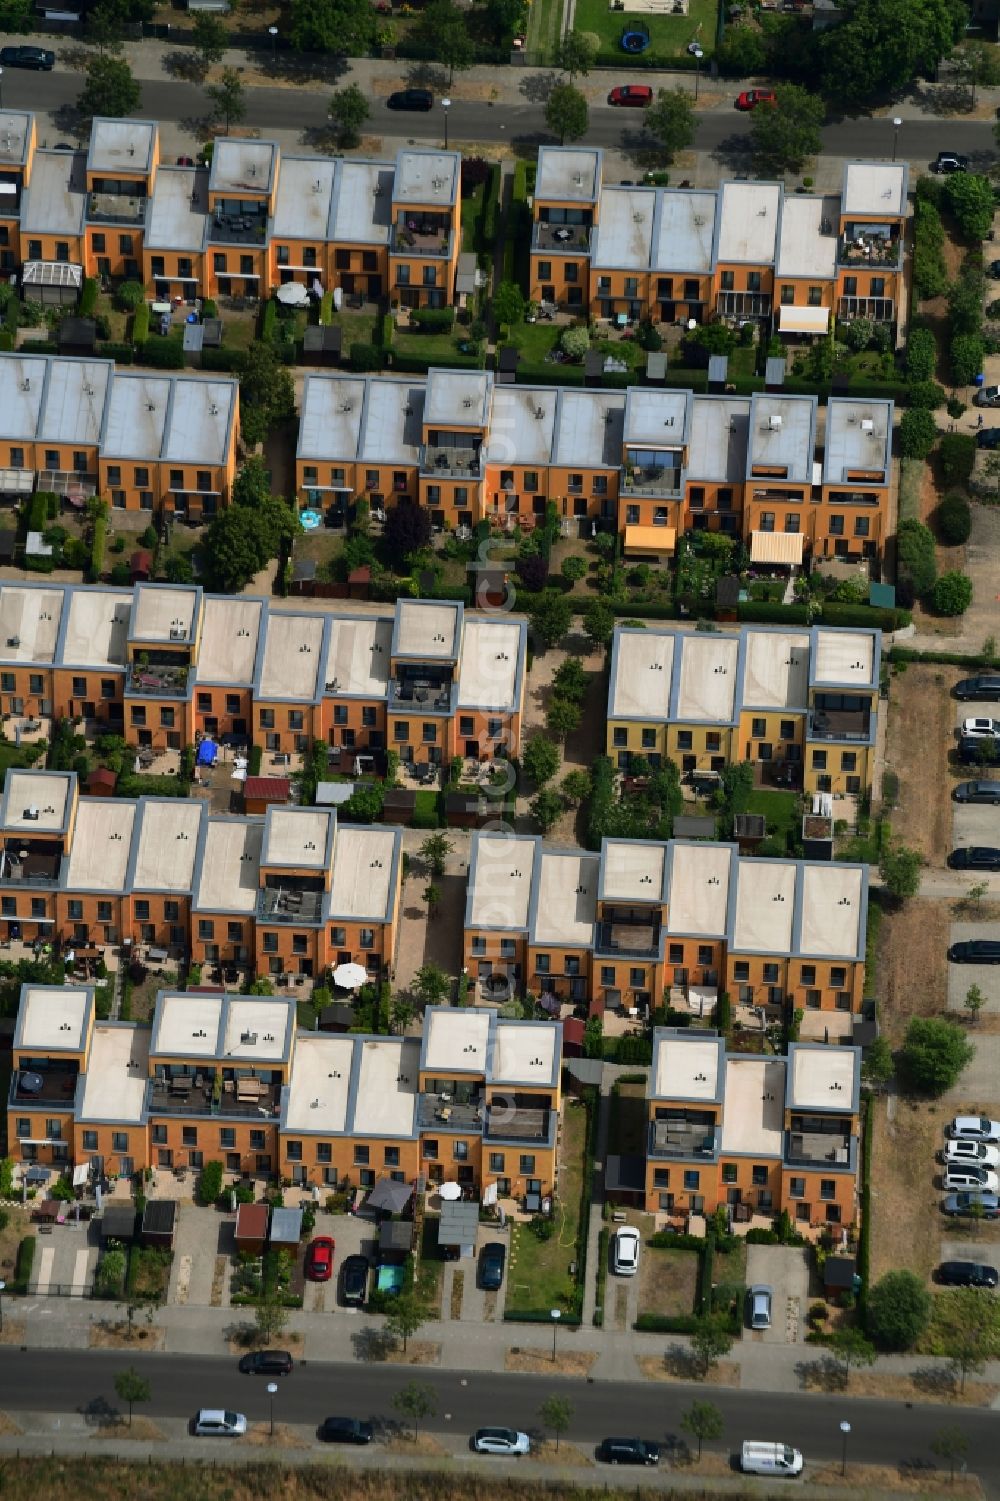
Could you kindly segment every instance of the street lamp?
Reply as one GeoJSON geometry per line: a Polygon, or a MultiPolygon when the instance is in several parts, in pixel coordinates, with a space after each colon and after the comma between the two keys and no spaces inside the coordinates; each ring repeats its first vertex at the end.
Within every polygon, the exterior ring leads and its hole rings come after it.
{"type": "Polygon", "coordinates": [[[840,1422],[840,1431],[842,1435],[842,1476],[846,1476],[847,1468],[847,1451],[848,1441],[851,1431],[851,1423],[845,1420],[840,1422]]]}
{"type": "Polygon", "coordinates": [[[444,149],[447,150],[449,143],[449,123],[448,114],[452,102],[450,97],[443,97],[440,102],[444,113],[444,122],[445,126],[444,141],[444,149]]]}
{"type": "Polygon", "coordinates": [[[561,1314],[561,1310],[557,1309],[551,1309],[550,1316],[552,1321],[553,1335],[552,1361],[555,1362],[556,1358],[556,1347],[557,1331],[561,1314]]]}
{"type": "Polygon", "coordinates": [[[268,1384],[267,1391],[270,1401],[270,1436],[273,1437],[274,1433],[274,1397],[277,1393],[279,1387],[273,1382],[268,1384]]]}
{"type": "Polygon", "coordinates": [[[894,117],[892,123],[894,128],[892,160],[895,162],[897,158],[897,151],[898,133],[903,121],[900,117],[894,117]]]}
{"type": "Polygon", "coordinates": [[[0,1335],[3,1331],[3,1317],[2,1296],[6,1286],[5,1280],[0,1280],[0,1335]]]}
{"type": "MultiPolygon", "coordinates": [[[[3,69],[0,66],[0,80],[2,80],[3,69]]],[[[0,107],[2,107],[2,103],[0,103],[0,107]]]]}
{"type": "Polygon", "coordinates": [[[696,62],[696,84],[694,98],[697,103],[699,95],[700,81],[700,63],[704,55],[702,47],[695,43],[689,45],[689,50],[696,62]]]}
{"type": "Polygon", "coordinates": [[[276,58],[276,42],[279,30],[275,24],[268,27],[268,33],[271,38],[272,46],[272,63],[276,58]]]}

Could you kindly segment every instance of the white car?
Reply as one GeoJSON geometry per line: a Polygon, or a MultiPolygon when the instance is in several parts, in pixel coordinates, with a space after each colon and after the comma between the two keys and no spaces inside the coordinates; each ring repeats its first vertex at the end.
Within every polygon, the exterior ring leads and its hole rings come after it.
{"type": "Polygon", "coordinates": [[[478,1453],[522,1455],[530,1452],[530,1439],[527,1433],[502,1427],[490,1427],[478,1429],[473,1438],[473,1449],[478,1453]]]}
{"type": "Polygon", "coordinates": [[[968,737],[1000,737],[1000,720],[983,717],[970,717],[963,720],[961,730],[962,735],[968,737]]]}
{"type": "Polygon", "coordinates": [[[940,1158],[946,1165],[965,1164],[972,1164],[987,1168],[996,1169],[1000,1163],[1000,1147],[972,1139],[960,1139],[947,1142],[940,1158]]]}
{"type": "Polygon", "coordinates": [[[943,1189],[950,1192],[956,1191],[975,1190],[996,1193],[1000,1188],[1000,1180],[996,1172],[976,1164],[955,1164],[948,1165],[943,1175],[943,1189]]]}
{"type": "Polygon", "coordinates": [[[1000,1143],[1000,1122],[986,1117],[970,1116],[956,1116],[946,1128],[946,1137],[952,1140],[968,1140],[992,1143],[1000,1143]]]}
{"type": "Polygon", "coordinates": [[[193,1431],[197,1436],[243,1436],[247,1430],[247,1420],[245,1415],[231,1411],[215,1409],[201,1409],[195,1419],[193,1431]]]}
{"type": "Polygon", "coordinates": [[[639,1231],[627,1226],[619,1230],[611,1242],[611,1269],[616,1275],[627,1276],[635,1275],[638,1270],[640,1242],[639,1231]]]}

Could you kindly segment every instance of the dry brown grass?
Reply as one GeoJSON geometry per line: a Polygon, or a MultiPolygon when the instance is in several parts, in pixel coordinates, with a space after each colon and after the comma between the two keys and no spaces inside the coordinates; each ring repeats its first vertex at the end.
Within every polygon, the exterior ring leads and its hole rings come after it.
{"type": "Polygon", "coordinates": [[[560,1441],[558,1448],[553,1440],[545,1440],[537,1443],[533,1440],[529,1457],[531,1461],[557,1466],[580,1468],[592,1467],[594,1461],[576,1445],[565,1440],[560,1441]]]}
{"type": "Polygon", "coordinates": [[[381,1358],[388,1363],[407,1365],[432,1365],[440,1363],[441,1345],[435,1342],[410,1340],[405,1352],[401,1345],[386,1348],[381,1358]]]}
{"type": "Polygon", "coordinates": [[[4,1212],[9,1216],[7,1226],[0,1231],[0,1275],[8,1284],[13,1283],[18,1246],[22,1238],[30,1232],[31,1228],[28,1209],[18,1205],[7,1205],[4,1212]]]}
{"type": "Polygon", "coordinates": [[[558,1351],[554,1363],[550,1354],[543,1350],[528,1350],[515,1347],[508,1349],[505,1355],[504,1367],[505,1371],[529,1374],[587,1376],[597,1359],[597,1351],[558,1351]]]}
{"type": "MultiPolygon", "coordinates": [[[[690,1383],[692,1375],[687,1363],[674,1361],[669,1355],[659,1356],[637,1356],[636,1360],[642,1374],[646,1379],[668,1383],[675,1382],[690,1383]]],[[[740,1367],[733,1362],[719,1361],[703,1379],[702,1384],[708,1386],[740,1387],[740,1367]]]]}
{"type": "Polygon", "coordinates": [[[5,1412],[0,1412],[0,1435],[9,1436],[16,1436],[22,1434],[24,1430],[19,1423],[9,1414],[5,1412]]]}
{"type": "Polygon", "coordinates": [[[664,1316],[690,1315],[694,1310],[698,1271],[698,1256],[694,1251],[650,1250],[646,1248],[640,1261],[639,1312],[664,1316]]]}
{"type": "Polygon", "coordinates": [[[483,1314],[483,1318],[485,1322],[495,1322],[498,1302],[498,1294],[494,1291],[488,1291],[484,1293],[483,1314]]]}
{"type": "Polygon", "coordinates": [[[294,1428],[287,1424],[275,1423],[273,1436],[271,1435],[269,1422],[250,1424],[246,1436],[246,1442],[257,1447],[289,1449],[303,1449],[309,1447],[307,1440],[294,1428]]]}
{"type": "Polygon", "coordinates": [[[210,1299],[210,1305],[214,1307],[221,1307],[228,1267],[228,1258],[224,1256],[216,1256],[210,1299]]]}
{"type": "Polygon", "coordinates": [[[454,1274],[450,1300],[450,1319],[455,1320],[461,1320],[464,1289],[464,1272],[457,1270],[454,1274]]]}
{"type": "MultiPolygon", "coordinates": [[[[950,1406],[989,1407],[998,1393],[998,1387],[987,1383],[967,1381],[964,1393],[948,1379],[941,1379],[939,1368],[929,1367],[927,1380],[921,1378],[921,1373],[903,1374],[888,1374],[883,1371],[851,1370],[845,1383],[842,1379],[842,1373],[838,1371],[835,1387],[837,1393],[854,1397],[875,1398],[913,1402],[928,1402],[950,1406]]],[[[803,1389],[810,1391],[828,1391],[832,1388],[821,1357],[812,1368],[807,1364],[802,1377],[803,1389]]]]}
{"type": "Polygon", "coordinates": [[[417,1456],[443,1458],[448,1456],[448,1450],[432,1435],[420,1431],[415,1439],[411,1431],[392,1434],[386,1441],[385,1448],[389,1453],[410,1457],[417,1456]]]}
{"type": "Polygon", "coordinates": [[[159,1350],[163,1348],[165,1335],[163,1330],[159,1328],[136,1324],[130,1329],[126,1319],[118,1322],[106,1321],[92,1324],[89,1333],[89,1348],[159,1350]]]}
{"type": "MultiPolygon", "coordinates": [[[[254,1325],[248,1323],[239,1331],[235,1332],[227,1339],[226,1344],[230,1353],[237,1356],[244,1355],[260,1344],[254,1325]]],[[[271,1348],[280,1348],[288,1351],[297,1359],[301,1359],[304,1346],[304,1338],[301,1334],[284,1331],[272,1343],[271,1348]]]]}
{"type": "Polygon", "coordinates": [[[939,1259],[941,1220],[934,1183],[934,1153],[941,1141],[944,1119],[951,1112],[925,1101],[913,1103],[895,1097],[893,1121],[887,1119],[887,1100],[881,1099],[875,1105],[872,1169],[872,1282],[902,1265],[926,1280],[939,1259]],[[900,1236],[900,1226],[905,1226],[905,1235],[900,1236]]]}
{"type": "Polygon", "coordinates": [[[138,1442],[160,1442],[165,1441],[166,1436],[157,1424],[147,1417],[135,1415],[130,1426],[127,1419],[123,1416],[114,1421],[102,1422],[92,1437],[97,1440],[126,1440],[138,1442]]]}
{"type": "Polygon", "coordinates": [[[961,669],[939,665],[908,664],[906,671],[891,678],[887,736],[887,761],[900,777],[899,803],[891,818],[894,838],[919,851],[931,864],[942,865],[951,846],[952,812],[949,796],[952,780],[949,770],[949,754],[955,747],[955,706],[949,691],[963,674],[961,669]]]}
{"type": "Polygon", "coordinates": [[[940,1015],[947,990],[947,953],[951,915],[949,901],[917,899],[884,916],[880,932],[876,992],[880,1000],[880,1019],[883,1032],[894,1047],[901,1045],[908,1021],[914,1016],[940,1015]]]}
{"type": "Polygon", "coordinates": [[[11,1319],[4,1316],[4,1329],[0,1333],[0,1345],[20,1345],[26,1340],[26,1325],[24,1321],[19,1319],[11,1319]]]}

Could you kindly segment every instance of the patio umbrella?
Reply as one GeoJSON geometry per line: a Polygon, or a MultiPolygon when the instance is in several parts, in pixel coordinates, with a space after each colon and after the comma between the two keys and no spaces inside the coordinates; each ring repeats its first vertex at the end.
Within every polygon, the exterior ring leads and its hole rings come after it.
{"type": "Polygon", "coordinates": [[[462,1191],[460,1185],[456,1182],[449,1181],[439,1185],[438,1189],[438,1193],[441,1199],[448,1201],[455,1201],[460,1199],[462,1191]]]}
{"type": "Polygon", "coordinates": [[[367,972],[365,968],[356,963],[346,963],[338,966],[333,972],[333,982],[340,988],[351,990],[357,989],[367,981],[367,972]]]}
{"type": "Polygon", "coordinates": [[[286,306],[295,307],[307,306],[309,299],[308,289],[303,285],[295,282],[289,282],[279,287],[275,294],[277,300],[286,306]]]}
{"type": "Polygon", "coordinates": [[[367,1207],[374,1209],[381,1209],[393,1214],[400,1213],[408,1203],[413,1193],[412,1185],[384,1178],[376,1184],[367,1201],[367,1207]]]}

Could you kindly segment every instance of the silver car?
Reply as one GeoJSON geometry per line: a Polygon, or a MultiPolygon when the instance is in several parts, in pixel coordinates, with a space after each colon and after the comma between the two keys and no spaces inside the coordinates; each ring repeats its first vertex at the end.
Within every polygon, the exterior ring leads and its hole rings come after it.
{"type": "Polygon", "coordinates": [[[766,1285],[754,1285],[748,1291],[748,1307],[750,1328],[754,1330],[770,1329],[772,1320],[772,1305],[773,1291],[771,1287],[766,1285]]]}
{"type": "Polygon", "coordinates": [[[244,1435],[248,1429],[246,1415],[228,1410],[210,1409],[203,1409],[198,1412],[193,1427],[196,1436],[237,1436],[244,1435]]]}

